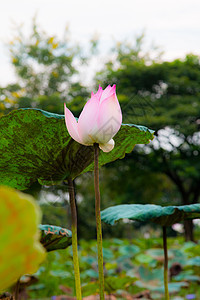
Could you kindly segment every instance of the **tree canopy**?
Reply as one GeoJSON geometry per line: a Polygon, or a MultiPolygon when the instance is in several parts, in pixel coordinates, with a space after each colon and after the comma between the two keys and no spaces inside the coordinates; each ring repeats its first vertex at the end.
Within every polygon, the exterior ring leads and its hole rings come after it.
{"type": "Polygon", "coordinates": [[[50,36],[41,30],[34,20],[31,34],[27,38],[21,30],[17,31],[17,37],[10,42],[9,47],[11,62],[17,78],[17,82],[9,85],[4,88],[0,88],[0,115],[10,112],[12,109],[28,107],[38,108],[52,112],[62,114],[63,112],[63,103],[68,102],[69,107],[73,109],[75,112],[79,113],[89,94],[86,88],[80,83],[79,76],[79,71],[76,66],[83,64],[86,60],[81,50],[80,45],[74,43],[70,40],[68,28],[65,31],[63,37],[59,39],[57,36],[50,36]]]}
{"type": "MultiPolygon", "coordinates": [[[[140,170],[148,172],[152,174],[164,174],[170,179],[179,195],[179,203],[186,204],[197,203],[200,195],[200,165],[199,154],[200,102],[200,57],[190,54],[183,59],[177,59],[171,62],[161,62],[151,61],[151,63],[147,62],[143,57],[140,60],[140,53],[137,53],[130,49],[125,51],[119,51],[115,61],[111,61],[106,64],[104,69],[97,75],[97,79],[106,82],[116,83],[118,87],[118,97],[121,102],[124,119],[123,122],[129,122],[130,118],[135,122],[144,124],[156,130],[156,138],[150,145],[142,147],[137,147],[136,151],[129,155],[126,163],[133,172],[140,170]]],[[[170,203],[176,201],[173,196],[170,203]]],[[[146,177],[141,186],[146,183],[146,177]]]]}

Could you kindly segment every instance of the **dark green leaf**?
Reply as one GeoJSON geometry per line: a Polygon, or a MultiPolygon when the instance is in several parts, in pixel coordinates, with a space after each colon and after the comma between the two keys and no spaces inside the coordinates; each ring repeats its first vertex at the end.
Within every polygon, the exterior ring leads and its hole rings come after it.
{"type": "MultiPolygon", "coordinates": [[[[35,109],[21,109],[12,112],[5,116],[1,117],[0,122],[0,183],[6,185],[11,186],[20,190],[26,189],[33,183],[38,180],[42,185],[51,185],[69,178],[74,178],[82,173],[93,170],[93,147],[84,146],[74,141],[69,135],[65,125],[64,116],[35,109]]],[[[116,144],[114,149],[108,153],[100,152],[100,166],[119,158],[123,158],[126,153],[130,153],[136,144],[146,144],[153,139],[153,131],[143,126],[131,125],[122,125],[121,129],[114,138],[116,144]]]]}
{"type": "Polygon", "coordinates": [[[50,225],[40,225],[39,227],[41,231],[41,239],[40,241],[47,251],[51,251],[60,249],[64,249],[71,245],[72,241],[72,234],[70,230],[56,226],[50,225]]]}
{"type": "Polygon", "coordinates": [[[157,205],[146,205],[134,204],[132,205],[121,205],[110,207],[102,211],[101,215],[102,221],[112,225],[117,221],[121,219],[129,219],[142,222],[153,222],[159,224],[163,226],[170,226],[175,223],[188,219],[200,218],[200,204],[196,204],[181,206],[168,206],[164,207],[157,205]]]}

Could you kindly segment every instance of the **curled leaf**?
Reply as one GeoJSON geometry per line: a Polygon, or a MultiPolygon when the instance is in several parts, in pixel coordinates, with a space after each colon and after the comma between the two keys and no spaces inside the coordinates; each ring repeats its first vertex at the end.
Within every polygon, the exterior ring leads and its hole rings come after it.
{"type": "Polygon", "coordinates": [[[51,251],[60,249],[64,249],[71,245],[72,241],[72,234],[70,230],[57,226],[49,225],[40,225],[39,227],[41,231],[41,239],[40,241],[47,251],[51,251]]]}

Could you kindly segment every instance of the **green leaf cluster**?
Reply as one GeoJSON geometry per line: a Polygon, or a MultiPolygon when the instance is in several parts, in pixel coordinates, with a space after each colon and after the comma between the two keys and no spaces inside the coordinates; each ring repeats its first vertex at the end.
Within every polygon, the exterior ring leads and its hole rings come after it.
{"type": "MultiPolygon", "coordinates": [[[[107,294],[114,294],[117,299],[122,299],[126,296],[141,294],[148,289],[153,299],[163,299],[164,292],[163,289],[163,259],[164,259],[161,239],[142,239],[124,240],[116,239],[103,240],[105,279],[105,289],[107,294]]],[[[60,295],[73,296],[74,289],[73,272],[72,252],[69,247],[66,251],[62,250],[48,253],[48,259],[41,267],[40,271],[36,275],[39,279],[39,283],[30,287],[29,294],[29,298],[50,297],[53,295],[60,295]],[[65,287],[65,293],[58,288],[63,286],[65,287]],[[43,288],[37,289],[42,284],[43,288]]],[[[200,245],[193,243],[184,243],[182,239],[178,238],[174,239],[169,239],[170,248],[169,255],[169,270],[175,264],[179,263],[183,269],[179,274],[171,276],[169,287],[172,300],[177,296],[185,298],[187,294],[194,294],[198,300],[200,291],[198,286],[199,276],[199,268],[196,264],[198,260],[198,253],[200,245]],[[179,247],[180,242],[184,247],[179,247]]],[[[97,276],[98,272],[97,263],[96,242],[91,240],[89,241],[81,240],[79,250],[80,257],[81,279],[83,286],[82,290],[84,297],[97,294],[98,292],[98,283],[97,276]]]]}

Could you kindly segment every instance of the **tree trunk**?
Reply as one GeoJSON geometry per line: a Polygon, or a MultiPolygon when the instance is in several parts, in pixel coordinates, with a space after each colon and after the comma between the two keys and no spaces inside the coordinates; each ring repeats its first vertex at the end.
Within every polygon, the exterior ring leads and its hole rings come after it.
{"type": "MultiPolygon", "coordinates": [[[[185,240],[188,241],[194,241],[194,235],[193,230],[194,232],[193,228],[194,230],[193,220],[191,219],[186,219],[188,220],[184,220],[184,230],[185,240]]],[[[190,201],[190,197],[189,193],[183,193],[182,196],[182,201],[183,205],[187,205],[192,204],[190,201]]]]}
{"type": "Polygon", "coordinates": [[[184,228],[185,240],[188,241],[194,241],[194,237],[193,230],[194,226],[193,225],[193,220],[189,219],[187,220],[185,220],[184,223],[184,228]]]}

